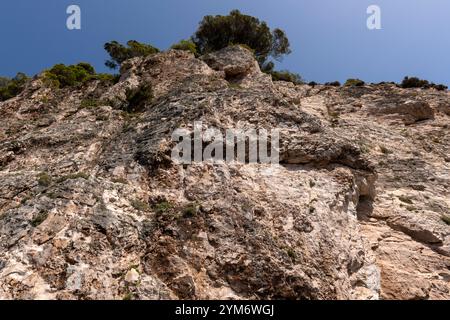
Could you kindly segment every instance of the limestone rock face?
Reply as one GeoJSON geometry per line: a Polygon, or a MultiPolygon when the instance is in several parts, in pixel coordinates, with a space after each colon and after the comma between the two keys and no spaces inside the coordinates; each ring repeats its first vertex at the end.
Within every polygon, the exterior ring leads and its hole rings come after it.
{"type": "Polygon", "coordinates": [[[419,121],[424,120],[433,119],[435,111],[429,106],[428,102],[424,101],[417,101],[413,100],[399,101],[391,102],[393,101],[386,102],[382,100],[370,109],[374,113],[380,115],[386,115],[386,117],[391,116],[391,118],[397,118],[402,120],[406,124],[412,124],[419,121]]]}
{"type": "Polygon", "coordinates": [[[450,200],[449,117],[445,107],[450,105],[450,93],[431,90],[404,90],[391,85],[373,85],[354,88],[298,85],[273,81],[260,70],[250,51],[235,45],[197,59],[190,53],[174,50],[128,61],[122,65],[120,81],[114,86],[95,81],[81,88],[49,89],[38,76],[20,96],[0,104],[0,299],[450,299],[450,200]],[[193,130],[194,122],[200,122],[204,129],[213,127],[223,132],[228,129],[277,129],[280,133],[280,164],[231,162],[178,164],[170,158],[173,147],[172,134],[178,128],[193,130]],[[151,88],[152,95],[137,114],[124,112],[131,103],[129,95],[145,88],[151,88]],[[95,108],[87,102],[96,100],[95,108]]]}
{"type": "Polygon", "coordinates": [[[260,72],[258,64],[254,58],[252,53],[248,50],[239,46],[231,46],[220,51],[211,53],[200,58],[209,65],[213,69],[217,71],[224,71],[226,78],[241,78],[245,77],[250,74],[260,72]]]}

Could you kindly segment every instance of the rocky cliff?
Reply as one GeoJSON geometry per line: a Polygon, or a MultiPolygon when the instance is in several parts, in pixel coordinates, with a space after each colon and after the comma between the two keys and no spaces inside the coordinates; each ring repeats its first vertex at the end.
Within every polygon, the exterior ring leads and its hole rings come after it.
{"type": "Polygon", "coordinates": [[[79,88],[51,89],[37,76],[19,96],[0,104],[0,299],[429,299],[450,299],[450,96],[447,91],[402,89],[390,84],[343,87],[296,85],[285,82],[274,82],[260,70],[251,53],[240,47],[231,47],[198,59],[186,52],[174,50],[128,61],[122,65],[120,82],[112,86],[95,80],[79,88]],[[182,166],[171,161],[171,133],[178,128],[192,128],[194,121],[201,121],[204,127],[278,129],[280,133],[280,165],[256,163],[196,163],[182,166]],[[130,93],[145,89],[151,88],[152,97],[130,113],[130,93]]]}

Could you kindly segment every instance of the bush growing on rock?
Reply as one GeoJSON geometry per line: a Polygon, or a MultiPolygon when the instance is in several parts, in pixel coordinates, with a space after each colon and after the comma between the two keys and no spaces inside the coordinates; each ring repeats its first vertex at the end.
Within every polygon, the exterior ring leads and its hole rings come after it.
{"type": "Polygon", "coordinates": [[[40,211],[37,215],[33,217],[33,218],[30,222],[30,223],[33,227],[37,227],[45,221],[48,217],[48,212],[44,211],[40,211]]]}
{"type": "Polygon", "coordinates": [[[104,45],[104,49],[109,53],[111,59],[106,61],[105,65],[111,69],[115,69],[119,67],[124,61],[134,57],[145,56],[156,53],[161,51],[157,48],[151,45],[138,42],[139,41],[131,40],[127,42],[127,46],[125,46],[116,41],[109,42],[104,45]]]}
{"type": "Polygon", "coordinates": [[[120,75],[116,74],[115,74],[99,73],[101,74],[97,74],[92,78],[98,80],[99,80],[103,82],[110,82],[113,84],[114,84],[118,83],[120,79],[120,75]]]}
{"type": "Polygon", "coordinates": [[[181,41],[171,46],[171,49],[178,50],[188,51],[192,53],[196,56],[198,56],[198,53],[196,45],[192,40],[181,40],[181,41]]]}
{"type": "Polygon", "coordinates": [[[47,187],[51,185],[52,181],[52,177],[47,173],[46,172],[42,172],[38,177],[38,184],[41,186],[47,187]]]}
{"type": "Polygon", "coordinates": [[[28,79],[28,77],[23,73],[17,73],[17,75],[12,79],[4,78],[0,78],[0,101],[4,101],[12,98],[16,96],[22,92],[25,86],[25,84],[28,79]]]}
{"type": "Polygon", "coordinates": [[[396,83],[394,82],[389,82],[384,81],[376,83],[378,85],[396,85],[396,83]]]}
{"type": "Polygon", "coordinates": [[[283,71],[272,71],[268,74],[271,74],[273,80],[276,81],[282,81],[291,82],[295,84],[303,84],[304,82],[300,75],[295,73],[290,72],[286,70],[281,70],[283,71]]]}
{"type": "Polygon", "coordinates": [[[365,84],[365,82],[359,79],[349,79],[345,82],[344,86],[354,86],[358,87],[366,85],[365,84]]]}
{"type": "Polygon", "coordinates": [[[5,87],[11,80],[9,78],[1,77],[0,78],[0,88],[5,87]]]}
{"type": "Polygon", "coordinates": [[[208,15],[203,18],[198,29],[191,39],[195,43],[200,54],[205,54],[222,49],[230,45],[239,44],[245,45],[252,49],[261,67],[268,62],[269,57],[277,59],[281,58],[282,56],[291,52],[289,41],[284,31],[278,28],[271,31],[267,24],[252,16],[242,14],[237,10],[232,10],[228,16],[217,15],[215,16],[208,15]]]}
{"type": "Polygon", "coordinates": [[[323,85],[329,86],[333,86],[337,87],[341,86],[341,83],[339,81],[336,81],[332,82],[328,82],[323,85]]]}
{"type": "Polygon", "coordinates": [[[440,91],[444,91],[448,89],[448,88],[449,87],[442,84],[438,84],[440,85],[435,85],[433,86],[436,90],[440,91]]]}
{"type": "Polygon", "coordinates": [[[76,65],[71,65],[67,66],[63,64],[58,64],[54,66],[50,69],[45,72],[44,76],[46,81],[50,83],[54,86],[58,88],[70,87],[81,84],[87,81],[92,78],[95,74],[94,68],[90,65],[86,63],[80,63],[76,65]]]}
{"type": "Polygon", "coordinates": [[[97,80],[114,83],[118,80],[117,76],[109,74],[96,74],[94,67],[87,63],[82,62],[76,65],[71,65],[67,66],[63,64],[58,64],[54,66],[48,70],[44,73],[44,80],[48,83],[57,88],[73,87],[84,83],[91,80],[97,80]]]}
{"type": "Polygon", "coordinates": [[[405,77],[402,82],[401,85],[402,88],[422,88],[428,86],[429,86],[429,82],[426,80],[422,80],[416,77],[405,77]]]}
{"type": "Polygon", "coordinates": [[[406,76],[403,80],[400,86],[403,88],[421,88],[426,89],[433,88],[439,91],[443,91],[448,89],[448,87],[442,84],[436,84],[431,82],[431,84],[429,81],[420,79],[416,77],[410,77],[406,76]]]}

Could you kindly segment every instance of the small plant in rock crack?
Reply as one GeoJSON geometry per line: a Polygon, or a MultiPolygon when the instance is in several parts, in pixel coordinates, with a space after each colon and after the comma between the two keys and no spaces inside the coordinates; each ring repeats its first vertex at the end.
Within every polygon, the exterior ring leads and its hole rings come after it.
{"type": "Polygon", "coordinates": [[[41,186],[47,187],[51,185],[52,181],[52,177],[47,173],[46,172],[42,172],[38,177],[38,184],[41,186]]]}
{"type": "Polygon", "coordinates": [[[155,212],[159,214],[168,212],[170,210],[174,207],[173,206],[170,202],[166,201],[162,201],[162,202],[157,203],[154,208],[155,212]]]}
{"type": "Polygon", "coordinates": [[[450,216],[446,215],[442,215],[441,218],[442,221],[446,224],[450,226],[450,216]]]}
{"type": "Polygon", "coordinates": [[[31,221],[30,224],[34,227],[36,227],[43,223],[47,218],[48,216],[48,212],[44,211],[40,211],[31,221]]]}
{"type": "Polygon", "coordinates": [[[367,141],[361,139],[357,142],[361,153],[366,154],[370,152],[371,148],[367,141]]]}
{"type": "Polygon", "coordinates": [[[60,183],[64,182],[68,180],[73,180],[80,179],[89,180],[89,174],[83,172],[79,172],[77,173],[71,174],[61,177],[56,181],[59,183],[60,183]]]}
{"type": "Polygon", "coordinates": [[[161,200],[161,201],[157,203],[153,206],[153,210],[155,213],[154,222],[154,226],[156,229],[163,230],[168,226],[173,223],[179,220],[182,216],[180,209],[170,202],[165,200],[161,200]]]}
{"type": "Polygon", "coordinates": [[[413,204],[413,201],[409,198],[405,196],[398,196],[398,199],[402,202],[408,204],[413,204]]]}
{"type": "Polygon", "coordinates": [[[327,112],[331,119],[331,121],[338,121],[340,117],[340,113],[338,111],[334,110],[335,109],[331,106],[327,106],[327,112]]]}
{"type": "Polygon", "coordinates": [[[133,296],[131,293],[126,293],[123,298],[122,300],[127,301],[132,300],[133,296]]]}
{"type": "Polygon", "coordinates": [[[131,204],[136,210],[141,212],[150,211],[150,206],[145,202],[138,199],[136,199],[131,201],[131,204]]]}
{"type": "Polygon", "coordinates": [[[113,183],[124,184],[128,184],[128,180],[124,178],[120,177],[114,177],[116,178],[112,178],[111,180],[113,183]]]}
{"type": "Polygon", "coordinates": [[[383,154],[388,155],[393,153],[393,151],[382,145],[380,145],[380,149],[383,154]]]}
{"type": "Polygon", "coordinates": [[[297,256],[295,250],[292,248],[288,248],[286,251],[287,255],[293,260],[295,260],[297,256]]]}
{"type": "Polygon", "coordinates": [[[86,99],[83,99],[80,104],[81,108],[88,108],[86,109],[95,108],[101,106],[105,106],[110,104],[106,101],[103,101],[99,99],[89,98],[86,99]]]}
{"type": "Polygon", "coordinates": [[[199,207],[197,203],[191,203],[187,205],[183,208],[183,217],[187,218],[191,218],[197,215],[199,211],[199,207]]]}
{"type": "Polygon", "coordinates": [[[243,89],[243,88],[240,84],[232,82],[228,82],[228,86],[230,89],[239,90],[243,89]]]}

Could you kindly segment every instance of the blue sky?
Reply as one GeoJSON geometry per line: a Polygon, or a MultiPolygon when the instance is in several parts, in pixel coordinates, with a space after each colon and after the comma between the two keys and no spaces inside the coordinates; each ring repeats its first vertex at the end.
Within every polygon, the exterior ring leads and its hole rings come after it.
{"type": "Polygon", "coordinates": [[[287,69],[300,74],[307,80],[323,82],[357,77],[370,82],[387,81],[399,81],[406,75],[415,75],[435,82],[450,85],[450,0],[225,0],[70,0],[1,0],[0,5],[0,75],[12,76],[18,71],[34,74],[57,63],[69,64],[84,61],[92,63],[98,71],[107,71],[103,64],[107,57],[103,50],[103,43],[112,40],[124,42],[130,39],[151,43],[163,50],[183,38],[188,38],[195,30],[202,17],[207,14],[225,14],[235,8],[264,20],[272,27],[280,27],[286,31],[291,42],[293,52],[278,65],[278,69],[287,69]],[[80,5],[82,12],[82,31],[69,31],[66,27],[66,8],[71,4],[80,5]],[[367,8],[371,3],[381,7],[382,30],[368,30],[366,26],[367,8]]]}

